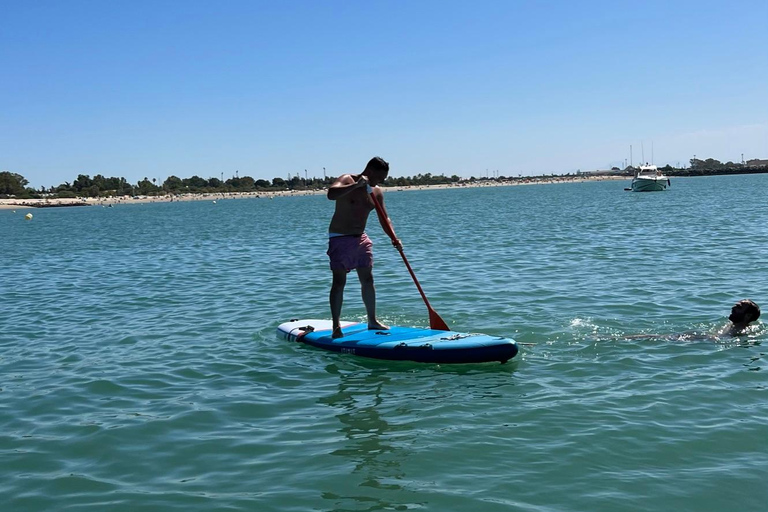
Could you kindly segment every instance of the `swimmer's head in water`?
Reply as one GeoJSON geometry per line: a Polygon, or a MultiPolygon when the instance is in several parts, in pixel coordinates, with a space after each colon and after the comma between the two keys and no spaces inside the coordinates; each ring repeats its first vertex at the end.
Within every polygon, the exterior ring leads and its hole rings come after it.
{"type": "Polygon", "coordinates": [[[757,320],[760,316],[761,312],[759,306],[754,302],[745,298],[733,305],[729,320],[736,324],[743,323],[748,323],[757,320]]]}

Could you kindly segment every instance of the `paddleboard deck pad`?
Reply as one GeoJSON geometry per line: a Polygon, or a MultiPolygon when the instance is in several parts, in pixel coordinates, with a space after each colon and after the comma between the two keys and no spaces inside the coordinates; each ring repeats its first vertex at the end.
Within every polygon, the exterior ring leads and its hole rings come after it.
{"type": "Polygon", "coordinates": [[[436,330],[424,328],[392,326],[389,330],[369,330],[366,323],[340,322],[344,336],[340,338],[332,338],[332,324],[331,320],[305,319],[290,321],[279,325],[277,331],[280,338],[290,341],[298,342],[331,351],[378,359],[432,363],[476,363],[497,361],[503,363],[513,358],[518,352],[518,346],[514,339],[490,335],[436,330]]]}

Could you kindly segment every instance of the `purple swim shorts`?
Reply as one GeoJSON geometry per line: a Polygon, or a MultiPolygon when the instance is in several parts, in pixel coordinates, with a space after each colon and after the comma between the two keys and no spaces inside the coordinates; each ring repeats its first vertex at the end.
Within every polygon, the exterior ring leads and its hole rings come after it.
{"type": "Polygon", "coordinates": [[[372,240],[364,233],[360,235],[352,235],[332,236],[329,240],[329,245],[327,253],[330,259],[330,266],[331,270],[344,270],[348,271],[359,268],[373,268],[372,240]]]}

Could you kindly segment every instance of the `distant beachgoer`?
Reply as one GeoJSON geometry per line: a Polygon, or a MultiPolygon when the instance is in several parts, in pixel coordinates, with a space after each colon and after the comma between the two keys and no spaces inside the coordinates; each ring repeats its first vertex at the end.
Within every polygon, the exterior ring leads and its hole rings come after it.
{"type": "MultiPolygon", "coordinates": [[[[335,211],[330,223],[328,252],[333,278],[330,294],[330,304],[333,326],[332,336],[336,338],[344,336],[340,324],[344,290],[348,272],[355,269],[361,284],[362,297],[366,310],[369,329],[389,329],[376,318],[376,299],[372,269],[373,265],[372,244],[365,231],[368,216],[375,207],[369,193],[369,187],[383,209],[384,216],[379,216],[379,222],[383,227],[390,223],[384,204],[383,194],[378,185],[386,179],[389,171],[389,164],[379,157],[374,157],[368,163],[361,174],[342,174],[330,187],[327,194],[328,199],[335,201],[335,211]]],[[[393,245],[398,248],[402,247],[399,240],[394,240],[393,245]]]]}
{"type": "Polygon", "coordinates": [[[678,341],[689,341],[716,340],[743,335],[750,324],[758,319],[761,313],[760,308],[754,301],[748,299],[744,299],[735,303],[732,307],[731,313],[728,318],[730,322],[721,328],[714,334],[695,331],[689,331],[682,333],[662,335],[644,334],[625,336],[624,339],[659,338],[678,341]]]}

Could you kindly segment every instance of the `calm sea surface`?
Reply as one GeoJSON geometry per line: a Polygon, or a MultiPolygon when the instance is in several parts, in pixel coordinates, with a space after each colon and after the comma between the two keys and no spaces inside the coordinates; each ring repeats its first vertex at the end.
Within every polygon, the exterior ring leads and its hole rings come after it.
{"type": "MultiPolygon", "coordinates": [[[[34,220],[24,221],[25,210],[0,210],[0,501],[3,511],[367,511],[390,510],[469,511],[764,511],[768,509],[768,193],[768,175],[674,179],[668,192],[640,194],[623,191],[628,181],[488,188],[386,192],[388,208],[407,255],[434,308],[454,330],[509,335],[524,344],[515,363],[460,366],[381,362],[336,354],[277,340],[275,326],[292,318],[328,317],[327,225],[334,205],[322,196],[33,210],[34,220]],[[744,337],[728,340],[643,338],[623,339],[624,335],[714,331],[726,323],[732,302],[749,297],[763,306],[765,317],[744,337]]],[[[377,224],[372,224],[380,318],[397,325],[427,325],[426,310],[399,256],[377,224]]],[[[364,319],[357,281],[349,279],[343,317],[364,319]]]]}

